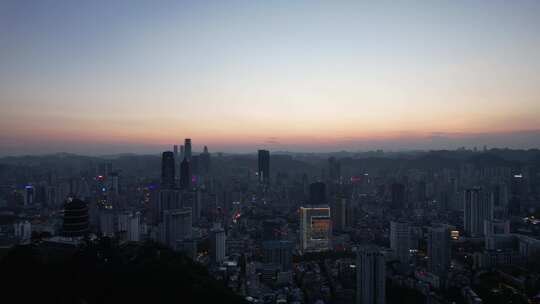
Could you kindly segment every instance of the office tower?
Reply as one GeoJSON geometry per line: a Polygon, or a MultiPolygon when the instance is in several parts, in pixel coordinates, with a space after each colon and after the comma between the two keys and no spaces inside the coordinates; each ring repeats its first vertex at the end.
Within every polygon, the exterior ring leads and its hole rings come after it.
{"type": "Polygon", "coordinates": [[[281,271],[290,271],[292,268],[292,260],[293,244],[291,241],[283,240],[272,240],[270,241],[264,241],[262,245],[263,249],[263,262],[269,264],[273,264],[279,266],[281,271]]]}
{"type": "Polygon", "coordinates": [[[220,224],[214,224],[214,227],[210,231],[210,255],[212,264],[220,264],[224,260],[226,252],[226,235],[224,230],[220,224]]]}
{"type": "Polygon", "coordinates": [[[186,138],[184,144],[184,158],[187,158],[188,161],[190,161],[192,156],[192,145],[191,140],[190,138],[186,138]]]}
{"type": "Polygon", "coordinates": [[[268,150],[258,150],[258,174],[259,182],[262,183],[267,184],[269,183],[270,175],[270,154],[268,150]]]}
{"type": "Polygon", "coordinates": [[[316,183],[311,183],[309,189],[310,196],[309,197],[309,203],[313,205],[321,205],[326,204],[326,185],[322,182],[314,182],[316,183]]]}
{"type": "Polygon", "coordinates": [[[444,225],[438,225],[430,228],[428,234],[428,246],[427,251],[429,260],[428,261],[428,266],[430,271],[440,277],[444,278],[450,266],[451,256],[450,230],[448,226],[444,225]]]}
{"type": "Polygon", "coordinates": [[[180,175],[181,173],[180,180],[180,187],[182,190],[186,190],[190,188],[191,188],[192,177],[191,170],[191,165],[186,156],[182,162],[180,168],[181,170],[180,175]]]}
{"type": "Polygon", "coordinates": [[[332,230],[330,208],[327,206],[309,206],[307,207],[300,207],[300,247],[303,252],[310,252],[325,251],[331,249],[331,242],[332,230]]]}
{"type": "Polygon", "coordinates": [[[178,249],[184,239],[188,239],[192,237],[192,216],[190,208],[180,208],[182,209],[163,210],[163,222],[160,227],[161,242],[176,250],[178,249]]]}
{"type": "Polygon", "coordinates": [[[208,151],[208,150],[207,146],[204,146],[203,154],[202,152],[199,157],[200,159],[199,173],[203,176],[207,176],[209,174],[210,170],[210,154],[208,151]]]}
{"type": "Polygon", "coordinates": [[[405,208],[406,198],[405,189],[405,185],[400,183],[393,183],[391,186],[391,204],[393,208],[405,208]]]}
{"type": "Polygon", "coordinates": [[[471,236],[476,237],[484,235],[484,220],[493,220],[493,206],[492,201],[486,198],[486,197],[480,188],[465,189],[464,208],[464,228],[466,233],[471,236]]]}
{"type": "Polygon", "coordinates": [[[173,152],[167,151],[162,153],[162,163],[161,178],[161,182],[162,188],[171,189],[175,187],[175,163],[174,156],[173,152]]]}
{"type": "Polygon", "coordinates": [[[140,241],[140,214],[141,213],[137,212],[133,214],[132,214],[128,217],[127,226],[127,240],[130,241],[136,242],[140,241]]]}
{"type": "Polygon", "coordinates": [[[341,166],[339,161],[334,157],[330,157],[328,160],[328,167],[329,179],[332,183],[336,183],[340,182],[341,178],[341,166]]]}
{"type": "Polygon", "coordinates": [[[179,159],[179,161],[184,159],[185,157],[185,149],[184,145],[180,145],[180,149],[178,161],[179,159]]]}
{"type": "Polygon", "coordinates": [[[384,304],[386,300],[385,288],[386,286],[386,268],[384,256],[377,247],[366,246],[358,249],[357,254],[356,273],[357,277],[356,300],[356,304],[384,304]]]}
{"type": "Polygon", "coordinates": [[[336,231],[343,231],[346,229],[347,217],[347,199],[341,196],[337,196],[331,209],[332,211],[332,218],[333,230],[336,231]]]}
{"type": "Polygon", "coordinates": [[[78,199],[69,198],[66,202],[64,206],[63,231],[63,235],[69,237],[82,237],[88,233],[89,225],[88,207],[86,203],[78,199]]]}
{"type": "Polygon", "coordinates": [[[190,191],[184,191],[182,194],[182,207],[192,208],[192,221],[194,225],[198,223],[201,216],[202,202],[202,195],[201,190],[197,189],[194,189],[190,191]]]}
{"type": "Polygon", "coordinates": [[[35,196],[35,190],[33,186],[31,185],[27,185],[24,190],[23,195],[24,202],[23,203],[25,207],[30,206],[34,204],[35,196]]]}
{"type": "Polygon", "coordinates": [[[181,206],[181,197],[179,189],[159,189],[157,204],[153,204],[154,208],[153,209],[154,223],[158,223],[163,221],[163,211],[166,210],[179,209],[181,206]]]}
{"type": "Polygon", "coordinates": [[[401,263],[406,265],[409,263],[410,237],[410,230],[409,223],[402,221],[390,221],[390,245],[391,249],[395,252],[396,256],[401,263]]]}

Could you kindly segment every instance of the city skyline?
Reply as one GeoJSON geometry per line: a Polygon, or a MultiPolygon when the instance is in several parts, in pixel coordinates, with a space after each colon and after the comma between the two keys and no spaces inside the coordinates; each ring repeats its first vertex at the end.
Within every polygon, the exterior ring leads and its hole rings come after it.
{"type": "Polygon", "coordinates": [[[212,151],[245,152],[261,149],[298,152],[436,149],[482,146],[520,148],[536,148],[540,139],[540,78],[537,72],[540,67],[539,3],[534,1],[507,2],[497,1],[471,3],[466,1],[429,3],[411,2],[366,4],[343,1],[337,5],[321,2],[191,2],[162,2],[160,6],[145,2],[99,2],[76,4],[65,1],[5,1],[0,6],[0,37],[4,46],[0,56],[0,155],[37,154],[68,152],[94,155],[125,152],[157,153],[187,137],[195,138],[194,150],[202,150],[202,145],[208,145],[212,151]]]}

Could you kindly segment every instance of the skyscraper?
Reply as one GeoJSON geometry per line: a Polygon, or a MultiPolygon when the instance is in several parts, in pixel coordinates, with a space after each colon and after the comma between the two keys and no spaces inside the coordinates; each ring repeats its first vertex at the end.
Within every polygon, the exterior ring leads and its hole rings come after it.
{"type": "Polygon", "coordinates": [[[180,185],[181,189],[186,190],[190,188],[191,186],[192,178],[191,169],[191,165],[187,158],[187,157],[182,161],[181,165],[180,170],[181,168],[180,185]]]}
{"type": "Polygon", "coordinates": [[[226,235],[224,230],[220,224],[215,224],[213,228],[210,231],[210,251],[211,263],[215,264],[219,264],[224,260],[226,253],[226,235]]]}
{"type": "Polygon", "coordinates": [[[325,251],[331,249],[331,243],[332,229],[330,209],[328,206],[309,206],[307,207],[300,207],[300,247],[303,252],[310,252],[325,251]]]}
{"type": "Polygon", "coordinates": [[[192,145],[191,140],[190,138],[186,138],[184,144],[184,158],[187,158],[188,161],[190,161],[192,156],[192,145]]]}
{"type": "Polygon", "coordinates": [[[410,240],[410,230],[409,223],[402,221],[390,221],[390,244],[391,248],[395,253],[399,261],[403,264],[408,264],[409,260],[410,240]]]}
{"type": "Polygon", "coordinates": [[[450,231],[448,226],[444,225],[438,225],[430,228],[428,235],[428,264],[430,271],[436,274],[441,277],[445,277],[448,270],[450,266],[451,251],[450,236],[450,231]]]}
{"type": "Polygon", "coordinates": [[[192,237],[192,216],[190,208],[180,208],[182,209],[163,210],[163,222],[160,227],[161,242],[176,250],[184,239],[188,239],[192,237]]]}
{"type": "Polygon", "coordinates": [[[259,182],[262,183],[268,184],[269,182],[270,174],[269,169],[270,171],[270,154],[268,150],[258,150],[258,174],[259,182]]]}
{"type": "Polygon", "coordinates": [[[176,160],[178,160],[178,145],[174,145],[173,147],[173,151],[175,159],[176,160]]]}
{"type": "Polygon", "coordinates": [[[153,213],[154,211],[154,222],[159,223],[163,221],[163,211],[168,210],[177,209],[181,207],[181,200],[180,191],[177,189],[160,189],[158,195],[158,199],[157,204],[154,204],[153,213]]]}
{"type": "Polygon", "coordinates": [[[23,193],[24,205],[25,207],[30,206],[34,204],[35,193],[34,188],[32,185],[26,185],[23,193]]]}
{"type": "Polygon", "coordinates": [[[175,187],[175,168],[174,153],[170,151],[162,152],[162,159],[161,180],[162,188],[171,189],[175,187]]]}
{"type": "Polygon", "coordinates": [[[63,233],[66,237],[81,237],[88,233],[89,226],[89,222],[88,207],[86,203],[78,199],[69,198],[66,202],[64,206],[63,233]]]}
{"type": "Polygon", "coordinates": [[[356,304],[384,304],[386,300],[385,288],[386,286],[386,268],[384,256],[377,247],[366,246],[358,249],[357,254],[357,263],[356,267],[357,277],[357,285],[356,304]]]}
{"type": "Polygon", "coordinates": [[[479,188],[473,188],[471,189],[466,189],[464,195],[464,229],[467,234],[474,237],[482,236],[485,234],[484,229],[484,220],[492,221],[493,217],[493,202],[484,195],[483,191],[479,188]]]}
{"type": "Polygon", "coordinates": [[[347,217],[347,200],[346,198],[339,195],[335,198],[332,208],[332,218],[333,230],[336,231],[344,231],[346,227],[347,217]]]}
{"type": "Polygon", "coordinates": [[[313,205],[321,205],[326,204],[326,187],[325,183],[321,182],[317,182],[310,184],[309,190],[310,192],[310,199],[309,203],[313,205]]]}
{"type": "Polygon", "coordinates": [[[180,161],[184,159],[185,155],[185,149],[184,145],[180,145],[179,158],[178,160],[180,161]]]}

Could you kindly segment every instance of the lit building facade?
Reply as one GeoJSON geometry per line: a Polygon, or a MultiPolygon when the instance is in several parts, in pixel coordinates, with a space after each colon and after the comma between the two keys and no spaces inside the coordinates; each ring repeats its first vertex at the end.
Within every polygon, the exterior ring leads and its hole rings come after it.
{"type": "Polygon", "coordinates": [[[322,205],[320,206],[314,206],[300,207],[300,248],[302,252],[316,252],[329,250],[331,246],[332,227],[330,207],[322,205]]]}

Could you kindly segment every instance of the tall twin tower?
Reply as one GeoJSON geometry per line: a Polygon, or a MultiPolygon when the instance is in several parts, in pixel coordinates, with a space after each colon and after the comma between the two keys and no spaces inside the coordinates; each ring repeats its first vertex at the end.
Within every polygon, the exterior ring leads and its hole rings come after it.
{"type": "Polygon", "coordinates": [[[194,178],[200,174],[207,175],[210,167],[210,155],[206,146],[204,147],[204,151],[200,155],[194,156],[192,154],[192,144],[190,138],[186,138],[183,145],[180,146],[180,152],[177,145],[174,145],[174,149],[173,152],[169,151],[163,152],[162,157],[162,176],[161,174],[162,187],[171,189],[177,187],[176,176],[176,166],[180,160],[180,176],[179,185],[181,189],[186,189],[190,188],[194,178]]]}

